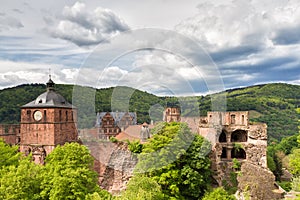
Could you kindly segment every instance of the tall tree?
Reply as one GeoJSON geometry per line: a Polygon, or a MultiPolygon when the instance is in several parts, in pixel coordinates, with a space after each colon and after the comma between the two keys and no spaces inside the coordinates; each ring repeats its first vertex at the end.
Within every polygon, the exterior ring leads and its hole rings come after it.
{"type": "Polygon", "coordinates": [[[186,123],[174,123],[162,123],[157,125],[153,132],[154,136],[145,144],[142,152],[139,156],[139,162],[137,166],[137,173],[145,173],[145,175],[156,181],[161,187],[164,194],[170,199],[198,199],[203,196],[209,185],[210,175],[210,161],[207,155],[210,150],[209,142],[205,140],[202,136],[192,134],[186,123]]]}
{"type": "Polygon", "coordinates": [[[164,198],[160,185],[150,178],[149,177],[141,176],[134,176],[129,182],[127,186],[126,191],[116,200],[142,200],[140,199],[147,200],[163,200],[164,198]]]}
{"type": "Polygon", "coordinates": [[[1,176],[0,183],[0,199],[13,200],[29,200],[40,199],[40,186],[41,178],[40,174],[42,166],[34,164],[31,160],[31,156],[20,160],[18,165],[11,165],[3,168],[0,172],[1,176]]]}
{"type": "Polygon", "coordinates": [[[236,198],[232,195],[228,194],[224,189],[220,187],[221,188],[217,188],[210,192],[206,193],[204,197],[203,196],[202,200],[235,200],[236,198]]]}
{"type": "Polygon", "coordinates": [[[92,170],[93,164],[93,159],[88,150],[85,146],[74,143],[70,143],[63,146],[59,146],[54,149],[52,153],[47,156],[46,160],[46,164],[43,170],[43,180],[41,184],[42,192],[41,190],[41,195],[43,199],[62,199],[60,200],[69,199],[85,199],[86,195],[91,194],[98,191],[100,192],[100,188],[97,184],[97,176],[96,172],[92,170]]]}

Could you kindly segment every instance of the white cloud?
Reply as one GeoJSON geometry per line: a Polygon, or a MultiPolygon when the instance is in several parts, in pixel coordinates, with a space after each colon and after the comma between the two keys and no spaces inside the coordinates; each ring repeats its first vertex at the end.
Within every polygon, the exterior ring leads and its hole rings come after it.
{"type": "Polygon", "coordinates": [[[299,25],[300,9],[299,10],[300,2],[298,1],[281,1],[278,3],[271,1],[262,2],[257,0],[250,1],[246,0],[236,0],[219,5],[215,3],[203,3],[198,6],[199,14],[183,21],[175,27],[176,30],[182,33],[196,38],[209,49],[212,51],[217,51],[226,48],[230,48],[240,46],[254,46],[256,45],[266,47],[271,45],[279,30],[299,25]]]}
{"type": "MultiPolygon", "coordinates": [[[[0,61],[0,88],[10,87],[15,86],[26,83],[45,83],[48,81],[49,69],[49,64],[37,63],[24,62],[4,61],[0,61]]],[[[55,83],[61,83],[74,84],[75,77],[77,77],[78,69],[72,69],[72,68],[60,65],[51,66],[51,74],[55,83]]]]}
{"type": "MultiPolygon", "coordinates": [[[[72,7],[65,6],[63,10],[61,18],[55,27],[49,30],[52,36],[72,42],[79,46],[86,46],[93,45],[97,44],[101,42],[105,42],[120,32],[125,31],[129,29],[128,25],[118,16],[111,10],[98,7],[91,11],[87,9],[85,3],[76,2],[72,7]]],[[[47,21],[53,23],[48,16],[47,21]]]]}
{"type": "Polygon", "coordinates": [[[11,0],[0,8],[0,29],[1,33],[0,64],[0,85],[10,86],[30,82],[37,82],[44,83],[47,79],[48,67],[52,68],[54,80],[58,83],[76,83],[78,72],[83,74],[82,84],[97,87],[103,86],[126,85],[160,94],[166,94],[172,90],[182,94],[190,90],[185,87],[192,83],[195,89],[204,78],[208,85],[213,85],[215,77],[219,77],[218,68],[226,85],[232,87],[270,81],[283,80],[297,82],[296,76],[299,72],[300,35],[300,2],[296,0],[283,0],[279,1],[269,0],[235,0],[231,1],[223,0],[200,1],[194,0],[187,2],[168,0],[155,0],[147,2],[135,2],[130,0],[100,1],[88,0],[83,3],[65,0],[52,2],[28,1],[27,6],[18,0],[11,0]],[[206,65],[205,55],[197,49],[195,43],[187,39],[181,40],[178,35],[167,33],[166,29],[171,28],[179,21],[183,21],[176,26],[175,30],[196,40],[207,49],[218,66],[214,68],[212,63],[206,65]],[[117,42],[101,43],[95,56],[95,63],[89,62],[95,68],[77,69],[93,49],[80,48],[107,40],[116,35],[117,42]],[[163,28],[160,35],[153,31],[146,31],[131,35],[118,38],[121,32],[129,29],[128,23],[133,28],[154,27],[163,28]],[[150,47],[147,53],[136,56],[130,52],[150,47]],[[103,69],[112,59],[117,59],[110,67],[103,69]],[[41,27],[47,27],[45,36],[40,32],[41,27]],[[97,82],[102,72],[104,83],[97,82]],[[196,69],[183,59],[187,59],[191,64],[197,64],[196,69]],[[126,54],[121,60],[117,58],[126,54]],[[197,10],[195,5],[200,2],[197,10]]]}

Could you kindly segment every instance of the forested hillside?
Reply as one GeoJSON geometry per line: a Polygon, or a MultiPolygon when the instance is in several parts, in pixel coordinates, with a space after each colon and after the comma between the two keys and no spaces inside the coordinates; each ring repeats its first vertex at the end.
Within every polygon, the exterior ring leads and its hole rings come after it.
{"type": "MultiPolygon", "coordinates": [[[[298,123],[299,115],[296,111],[296,108],[300,107],[300,86],[277,83],[271,84],[260,85],[243,88],[228,90],[225,92],[227,97],[227,110],[237,111],[238,110],[250,110],[250,117],[252,122],[264,122],[268,124],[269,141],[278,140],[286,136],[295,135],[298,131],[298,123]]],[[[22,85],[12,88],[8,88],[0,91],[0,123],[19,123],[20,115],[20,106],[21,106],[35,99],[37,96],[45,91],[45,85],[41,84],[32,84],[30,85],[22,85]]],[[[150,122],[149,109],[155,108],[159,113],[166,104],[177,104],[177,99],[173,97],[158,97],[152,94],[138,90],[134,90],[129,100],[129,111],[137,112],[139,123],[150,122]]],[[[96,89],[90,89],[95,93],[94,97],[95,101],[95,111],[89,111],[89,115],[82,113],[80,127],[88,127],[93,126],[95,113],[97,111],[111,111],[111,103],[112,95],[116,88],[96,89]]],[[[214,95],[209,95],[192,98],[188,96],[185,107],[188,107],[189,101],[192,104],[199,102],[201,114],[205,115],[207,111],[211,110],[211,97],[214,95]]],[[[57,84],[55,89],[66,98],[70,102],[72,102],[73,85],[61,85],[57,84]]],[[[119,91],[133,90],[126,87],[118,87],[119,91]]],[[[86,102],[87,98],[83,94],[81,101],[76,102],[86,102]]],[[[194,114],[191,108],[189,115],[194,114]]],[[[119,111],[123,111],[121,105],[119,111]]],[[[155,109],[150,111],[155,112],[155,109]]],[[[198,114],[195,111],[194,115],[198,114]]]]}
{"type": "Polygon", "coordinates": [[[300,105],[300,86],[284,84],[267,84],[265,85],[260,85],[246,88],[242,89],[238,89],[227,91],[227,110],[250,110],[250,117],[251,121],[256,122],[262,122],[267,123],[268,127],[269,142],[275,139],[279,139],[299,133],[298,132],[299,120],[299,113],[296,112],[296,110],[300,105]]]}

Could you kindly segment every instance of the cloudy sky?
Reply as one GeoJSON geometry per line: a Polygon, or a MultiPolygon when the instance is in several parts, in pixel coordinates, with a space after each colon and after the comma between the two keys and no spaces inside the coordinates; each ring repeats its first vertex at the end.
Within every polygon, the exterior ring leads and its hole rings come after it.
{"type": "Polygon", "coordinates": [[[53,80],[57,83],[78,84],[91,86],[99,88],[120,85],[126,85],[160,95],[179,95],[202,94],[218,91],[225,89],[272,82],[283,82],[300,85],[300,0],[282,0],[278,1],[270,0],[191,0],[187,1],[177,0],[153,0],[149,1],[131,0],[88,0],[84,1],[68,0],[41,1],[37,0],[11,0],[0,6],[0,89],[26,83],[43,83],[47,81],[50,67],[53,80]]]}

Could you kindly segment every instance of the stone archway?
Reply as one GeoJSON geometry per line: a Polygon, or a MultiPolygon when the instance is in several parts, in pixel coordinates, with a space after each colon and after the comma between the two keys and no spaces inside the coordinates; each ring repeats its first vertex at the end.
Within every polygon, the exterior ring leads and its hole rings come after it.
{"type": "Polygon", "coordinates": [[[237,130],[236,129],[233,133],[232,131],[231,138],[231,142],[247,142],[248,136],[247,131],[243,130],[239,130],[241,129],[237,130]]]}
{"type": "Polygon", "coordinates": [[[226,133],[223,129],[222,132],[219,137],[219,141],[220,143],[224,143],[228,141],[227,140],[226,137],[227,139],[226,133]]]}
{"type": "Polygon", "coordinates": [[[233,148],[231,151],[231,158],[242,159],[246,159],[246,153],[244,149],[242,148],[236,149],[238,148],[233,148]]]}

